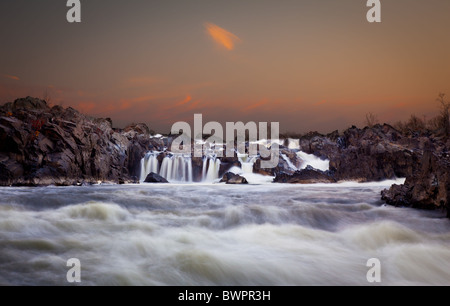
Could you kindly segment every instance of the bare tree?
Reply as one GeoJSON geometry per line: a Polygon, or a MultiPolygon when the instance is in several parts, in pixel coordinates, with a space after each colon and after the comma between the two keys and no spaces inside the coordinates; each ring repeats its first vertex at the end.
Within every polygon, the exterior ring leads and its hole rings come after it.
{"type": "Polygon", "coordinates": [[[426,129],[426,125],[424,121],[419,117],[414,114],[412,114],[406,125],[406,128],[411,131],[414,132],[424,132],[426,129]]]}
{"type": "Polygon", "coordinates": [[[377,117],[377,116],[370,112],[371,113],[366,114],[366,125],[371,128],[380,122],[379,121],[377,117]]]}
{"type": "Polygon", "coordinates": [[[42,96],[42,100],[46,101],[46,102],[50,107],[52,99],[52,95],[48,88],[47,87],[44,91],[42,96]]]}
{"type": "Polygon", "coordinates": [[[440,115],[435,117],[427,121],[427,125],[428,129],[434,132],[439,131],[441,127],[441,117],[440,115]]]}

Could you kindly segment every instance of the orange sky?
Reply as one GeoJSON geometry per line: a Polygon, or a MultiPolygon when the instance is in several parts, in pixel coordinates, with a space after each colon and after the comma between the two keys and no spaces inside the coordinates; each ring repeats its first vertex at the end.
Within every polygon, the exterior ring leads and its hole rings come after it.
{"type": "Polygon", "coordinates": [[[117,127],[132,122],[145,122],[154,130],[166,133],[177,120],[192,121],[195,113],[202,113],[205,121],[279,121],[282,131],[305,132],[311,130],[327,132],[348,127],[353,124],[362,126],[366,112],[375,113],[382,121],[390,122],[407,118],[411,113],[433,117],[438,111],[435,99],[440,91],[450,94],[450,0],[419,1],[415,0],[382,1],[382,24],[369,24],[366,20],[366,1],[298,0],[236,0],[106,1],[82,2],[82,24],[70,24],[65,21],[66,6],[61,1],[47,0],[40,1],[6,0],[0,4],[0,103],[29,95],[42,97],[46,91],[52,103],[74,107],[89,115],[111,117],[117,127]]]}

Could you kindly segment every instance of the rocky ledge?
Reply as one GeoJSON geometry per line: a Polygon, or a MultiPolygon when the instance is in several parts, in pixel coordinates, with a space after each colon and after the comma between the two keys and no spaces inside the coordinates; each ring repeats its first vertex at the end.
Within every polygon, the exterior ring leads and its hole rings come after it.
{"type": "Polygon", "coordinates": [[[45,101],[34,98],[28,97],[3,105],[0,109],[0,186],[80,185],[99,182],[128,183],[136,181],[140,171],[140,161],[142,157],[149,149],[164,146],[149,137],[149,128],[144,124],[137,124],[131,125],[122,130],[113,129],[111,119],[95,119],[84,115],[72,108],[65,109],[59,106],[49,107],[45,101]]]}
{"type": "Polygon", "coordinates": [[[447,209],[447,217],[450,217],[450,163],[449,142],[444,146],[439,146],[431,142],[428,142],[422,158],[419,163],[413,164],[413,173],[408,176],[404,185],[393,185],[390,189],[382,191],[382,199],[390,205],[411,207],[423,209],[447,209]]]}

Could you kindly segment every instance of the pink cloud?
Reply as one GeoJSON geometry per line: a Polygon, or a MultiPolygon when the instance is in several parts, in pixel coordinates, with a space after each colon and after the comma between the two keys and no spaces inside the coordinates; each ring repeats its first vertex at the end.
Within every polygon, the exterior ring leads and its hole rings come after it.
{"type": "Polygon", "coordinates": [[[11,75],[4,75],[4,77],[12,80],[18,81],[21,79],[19,77],[11,75]]]}

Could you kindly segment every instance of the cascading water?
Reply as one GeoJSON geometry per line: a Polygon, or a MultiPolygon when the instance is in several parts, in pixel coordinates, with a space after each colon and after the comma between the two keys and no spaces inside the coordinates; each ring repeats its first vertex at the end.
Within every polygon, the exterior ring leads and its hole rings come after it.
{"type": "Polygon", "coordinates": [[[292,162],[289,157],[282,153],[281,152],[280,156],[287,164],[291,170],[295,171],[299,170],[292,162]]]}
{"type": "Polygon", "coordinates": [[[157,158],[158,156],[159,152],[149,152],[151,153],[147,153],[145,157],[141,160],[141,170],[140,181],[143,182],[148,174],[152,173],[159,173],[159,162],[157,158]]]}
{"type": "Polygon", "coordinates": [[[241,164],[241,168],[243,173],[253,173],[253,168],[254,164],[256,161],[256,157],[252,157],[247,154],[243,154],[239,153],[237,155],[239,160],[241,164]]]}
{"type": "Polygon", "coordinates": [[[79,258],[82,264],[81,281],[83,286],[163,286],[290,286],[323,285],[352,286],[371,285],[367,280],[368,270],[375,271],[365,263],[371,258],[379,258],[381,266],[382,285],[410,286],[419,285],[450,286],[450,224],[441,211],[422,211],[380,205],[379,193],[394,183],[401,184],[405,180],[365,184],[297,185],[273,184],[269,181],[255,185],[200,185],[103,186],[24,188],[0,188],[0,284],[6,286],[60,286],[66,284],[66,261],[70,258],[79,258]]]}
{"type": "Polygon", "coordinates": [[[179,154],[174,155],[165,157],[163,160],[161,167],[160,175],[170,181],[189,182],[193,182],[192,167],[192,162],[191,157],[179,154]]]}
{"type": "Polygon", "coordinates": [[[141,181],[144,181],[147,175],[152,172],[158,174],[163,177],[169,181],[186,182],[193,182],[192,160],[190,156],[179,154],[175,154],[167,156],[163,159],[159,170],[159,162],[157,158],[160,153],[158,152],[152,152],[147,154],[145,158],[141,162],[141,175],[140,177],[141,181]]]}
{"type": "Polygon", "coordinates": [[[323,160],[318,157],[317,156],[300,151],[301,152],[297,152],[297,156],[301,158],[303,161],[303,163],[300,169],[304,169],[309,165],[316,169],[318,169],[322,171],[326,171],[329,170],[330,165],[330,161],[328,160],[323,160]]]}
{"type": "MultiPolygon", "coordinates": [[[[165,157],[160,164],[158,157],[162,152],[149,152],[141,161],[141,170],[140,181],[143,182],[148,174],[153,172],[158,174],[166,179],[170,182],[194,182],[193,177],[193,167],[191,155],[175,154],[170,154],[165,157]]],[[[204,182],[213,182],[218,179],[221,165],[221,160],[214,154],[208,154],[203,159],[201,174],[199,181],[204,182]]],[[[296,153],[303,161],[302,165],[298,169],[292,162],[289,157],[284,154],[279,155],[288,165],[294,171],[303,169],[310,165],[315,168],[324,171],[329,170],[329,161],[321,159],[315,156],[300,151],[296,153]]],[[[234,173],[242,175],[252,175],[254,165],[258,157],[245,154],[237,153],[238,160],[241,164],[241,168],[234,169],[234,173]]],[[[293,148],[299,142],[289,140],[293,148]]]]}
{"type": "Polygon", "coordinates": [[[288,148],[292,150],[299,150],[300,146],[300,140],[298,139],[293,139],[289,138],[288,141],[288,148]]]}
{"type": "Polygon", "coordinates": [[[206,157],[203,158],[202,173],[202,181],[205,177],[206,179],[206,172],[208,167],[208,163],[209,159],[206,157]]]}
{"type": "Polygon", "coordinates": [[[204,182],[212,182],[217,179],[219,178],[219,174],[221,163],[220,159],[215,157],[216,156],[209,156],[204,158],[203,162],[202,177],[204,182]]]}
{"type": "MultiPolygon", "coordinates": [[[[160,168],[159,165],[158,156],[162,152],[149,152],[141,161],[141,172],[140,179],[142,183],[148,174],[152,172],[158,174],[170,182],[193,182],[193,170],[192,159],[190,155],[176,154],[170,154],[163,159],[160,168]]],[[[221,163],[220,159],[215,156],[208,156],[203,158],[203,163],[201,181],[206,182],[212,182],[219,178],[219,174],[221,163]]]]}

